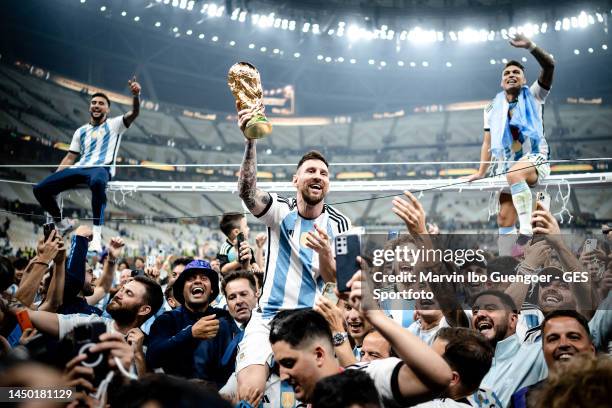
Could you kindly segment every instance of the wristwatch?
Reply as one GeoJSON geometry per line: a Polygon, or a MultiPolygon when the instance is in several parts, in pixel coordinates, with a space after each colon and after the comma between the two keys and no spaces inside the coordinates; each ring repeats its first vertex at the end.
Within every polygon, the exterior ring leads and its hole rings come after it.
{"type": "Polygon", "coordinates": [[[345,332],[338,332],[333,335],[333,343],[334,347],[337,347],[341,345],[347,340],[348,340],[348,334],[345,332]]]}

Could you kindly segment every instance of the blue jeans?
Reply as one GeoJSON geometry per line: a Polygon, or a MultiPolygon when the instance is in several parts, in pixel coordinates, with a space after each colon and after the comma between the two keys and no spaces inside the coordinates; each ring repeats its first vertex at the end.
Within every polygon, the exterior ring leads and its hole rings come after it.
{"type": "Polygon", "coordinates": [[[53,216],[56,221],[61,220],[61,211],[57,203],[57,195],[62,192],[73,188],[80,184],[87,184],[92,193],[92,208],[94,220],[94,225],[104,225],[104,210],[107,202],[106,193],[106,186],[111,177],[107,168],[103,167],[92,167],[90,168],[67,168],[52,174],[36,185],[33,189],[34,195],[44,210],[53,216]]]}

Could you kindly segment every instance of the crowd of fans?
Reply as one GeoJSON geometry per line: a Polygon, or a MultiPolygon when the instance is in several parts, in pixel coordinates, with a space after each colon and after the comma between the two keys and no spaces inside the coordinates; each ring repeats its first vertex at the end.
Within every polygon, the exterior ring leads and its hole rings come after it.
{"type": "MultiPolygon", "coordinates": [[[[487,255],[486,261],[468,262],[453,272],[462,274],[501,271],[509,276],[545,274],[561,277],[564,272],[588,271],[588,281],[569,284],[560,279],[530,286],[524,283],[430,286],[436,297],[433,301],[421,300],[406,308],[374,303],[365,292],[371,268],[365,260],[349,284],[350,292],[318,295],[313,307],[279,311],[271,321],[269,339],[274,354],[264,389],[252,389],[250,395],[241,393],[236,376],[236,362],[247,325],[257,308],[266,270],[268,235],[251,236],[245,215],[227,212],[220,220],[219,230],[225,237],[217,255],[187,258],[171,254],[124,258],[122,237],[108,239],[103,254],[93,256],[87,249],[93,230],[82,224],[69,236],[63,238],[56,229],[40,239],[34,257],[2,258],[0,282],[3,291],[0,315],[1,352],[0,387],[73,388],[76,394],[69,406],[177,407],[181,406],[346,407],[418,406],[423,407],[559,407],[566,406],[599,407],[609,406],[612,375],[612,316],[610,292],[612,285],[612,254],[607,241],[599,240],[594,248],[586,245],[578,254],[570,251],[552,214],[540,208],[533,214],[537,236],[519,257],[487,255]],[[94,343],[85,351],[83,343],[94,343]]],[[[393,202],[396,214],[406,223],[407,230],[385,243],[389,248],[402,244],[436,243],[436,236],[427,234],[425,213],[413,195],[393,202]]],[[[382,269],[405,273],[403,266],[394,261],[382,269]]],[[[438,274],[448,273],[451,266],[439,264],[438,274]]],[[[612,238],[606,226],[605,237],[612,238]]]]}

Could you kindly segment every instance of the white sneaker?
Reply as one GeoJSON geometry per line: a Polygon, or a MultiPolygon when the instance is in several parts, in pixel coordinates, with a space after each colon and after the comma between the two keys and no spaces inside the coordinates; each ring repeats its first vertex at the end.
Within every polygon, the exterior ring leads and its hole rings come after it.
{"type": "Polygon", "coordinates": [[[95,234],[94,232],[92,241],[89,243],[88,250],[94,252],[101,253],[102,251],[102,239],[100,234],[95,234]]]}
{"type": "Polygon", "coordinates": [[[65,237],[73,231],[75,230],[75,224],[72,220],[65,218],[64,217],[61,221],[56,224],[56,227],[58,231],[62,237],[65,237]]]}

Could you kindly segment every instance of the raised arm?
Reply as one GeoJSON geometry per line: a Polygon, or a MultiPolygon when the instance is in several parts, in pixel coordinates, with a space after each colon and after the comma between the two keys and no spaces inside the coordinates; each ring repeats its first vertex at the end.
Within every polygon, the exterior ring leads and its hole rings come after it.
{"type": "Polygon", "coordinates": [[[8,301],[8,308],[10,312],[15,314],[19,311],[24,310],[28,311],[29,318],[33,326],[39,331],[50,335],[56,337],[59,335],[59,325],[58,314],[44,311],[38,311],[29,309],[28,306],[15,297],[11,297],[8,301]]]}
{"type": "Polygon", "coordinates": [[[555,65],[553,57],[543,49],[539,47],[532,41],[522,34],[517,34],[512,38],[510,40],[510,44],[515,47],[528,49],[542,68],[538,79],[542,87],[546,89],[550,89],[552,85],[555,65]]]}
{"type": "MultiPolygon", "coordinates": [[[[257,174],[256,141],[251,139],[246,139],[245,144],[245,151],[239,175],[238,186],[239,195],[248,209],[253,215],[258,216],[262,214],[266,209],[271,199],[270,194],[257,188],[256,182],[257,174]]],[[[246,125],[253,115],[253,110],[247,109],[238,112],[238,123],[241,130],[244,131],[246,125]]]]}
{"type": "Polygon", "coordinates": [[[428,400],[435,397],[436,393],[448,387],[452,377],[450,368],[442,356],[438,355],[434,350],[412,333],[404,329],[390,318],[385,315],[383,311],[375,308],[362,308],[362,272],[358,271],[347,285],[351,290],[349,298],[352,307],[359,309],[363,315],[381,334],[389,343],[398,356],[405,363],[400,367],[397,383],[401,395],[412,402],[428,400]]]}
{"type": "Polygon", "coordinates": [[[39,287],[44,275],[49,268],[50,263],[55,259],[60,249],[63,248],[63,244],[56,229],[52,231],[46,241],[40,240],[37,247],[37,256],[31,260],[25,271],[15,296],[24,304],[28,306],[32,305],[39,287]]]}
{"type": "Polygon", "coordinates": [[[116,268],[116,262],[121,257],[124,245],[124,241],[119,237],[115,237],[110,240],[108,247],[109,252],[104,262],[103,269],[100,279],[94,290],[93,295],[85,297],[89,305],[94,305],[100,301],[110,290],[116,268]]]}
{"type": "Polygon", "coordinates": [[[133,96],[133,104],[131,110],[124,114],[123,119],[125,126],[129,127],[139,114],[140,108],[140,99],[139,99],[141,88],[140,84],[137,82],[134,76],[128,83],[131,92],[133,96]]]}
{"type": "Polygon", "coordinates": [[[62,240],[61,244],[54,260],[55,264],[54,270],[45,300],[38,309],[42,311],[54,312],[62,305],[65,277],[66,249],[62,240]]]}

